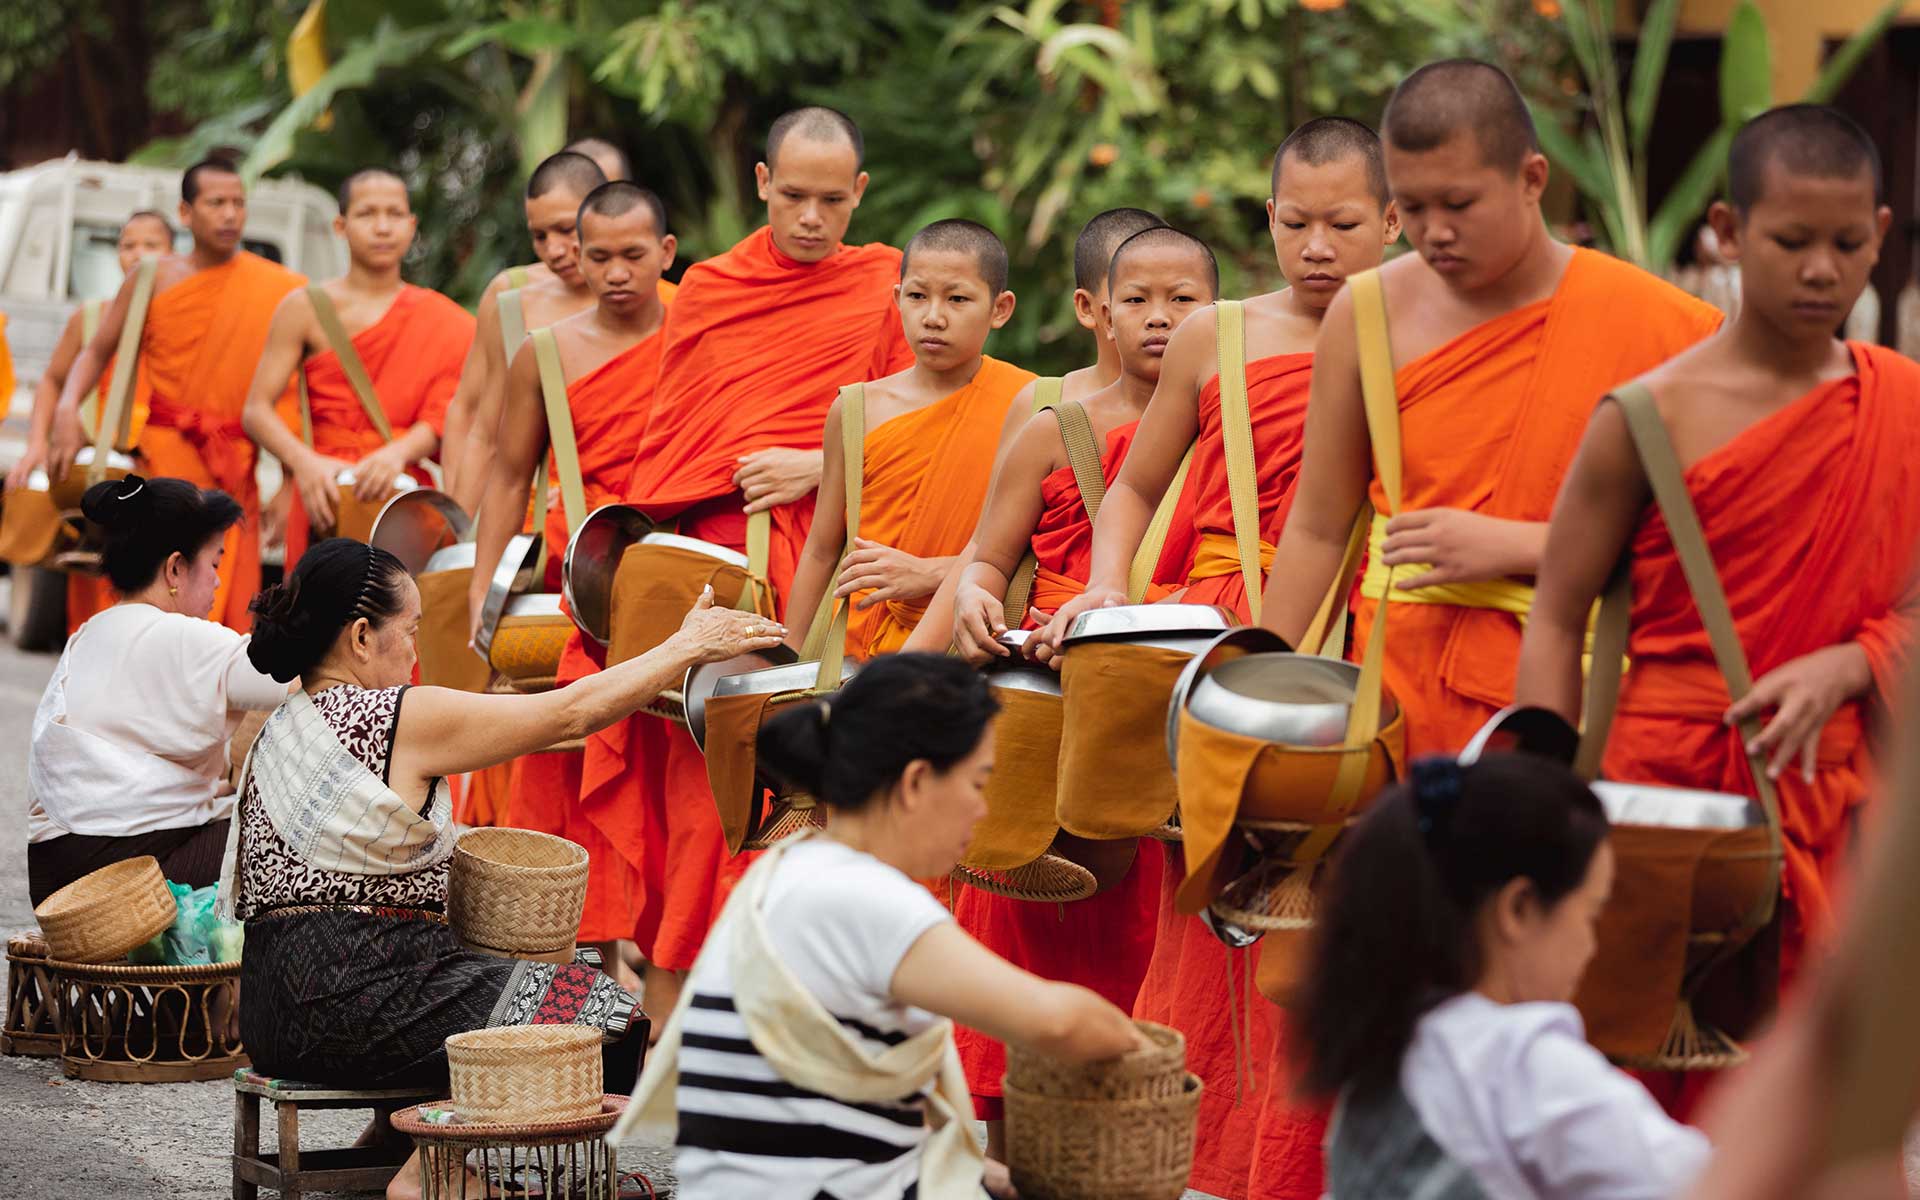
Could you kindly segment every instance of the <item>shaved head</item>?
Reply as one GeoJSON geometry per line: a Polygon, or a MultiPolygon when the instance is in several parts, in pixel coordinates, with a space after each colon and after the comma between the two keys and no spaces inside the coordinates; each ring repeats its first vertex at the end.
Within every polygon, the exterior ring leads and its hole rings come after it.
{"type": "Polygon", "coordinates": [[[1009,272],[1008,252],[1002,240],[985,226],[969,220],[948,219],[935,222],[920,230],[906,246],[901,265],[901,278],[905,279],[911,259],[916,252],[951,252],[971,255],[976,263],[979,275],[993,298],[1005,291],[1009,272]]]}
{"type": "Polygon", "coordinates": [[[785,112],[772,123],[767,136],[765,162],[770,169],[776,168],[779,150],[789,136],[798,136],[805,140],[831,144],[846,143],[854,150],[857,171],[864,166],[864,141],[858,125],[845,114],[825,106],[810,106],[785,112]]]}
{"type": "Polygon", "coordinates": [[[1775,108],[1748,121],[1732,140],[1728,158],[1728,196],[1730,205],[1744,216],[1763,196],[1767,166],[1777,161],[1789,174],[1831,180],[1870,178],[1876,203],[1881,199],[1883,183],[1881,159],[1877,147],[1863,129],[1847,115],[1825,105],[1797,104],[1775,108]]]}
{"type": "Polygon", "coordinates": [[[1087,222],[1076,239],[1074,256],[1075,288],[1096,294],[1103,290],[1114,255],[1122,243],[1144,230],[1168,227],[1165,220],[1152,212],[1136,208],[1116,208],[1100,213],[1087,222]]]}
{"type": "Polygon", "coordinates": [[[588,193],[578,210],[577,223],[581,241],[585,244],[586,219],[590,214],[616,218],[643,206],[647,209],[656,237],[664,236],[668,231],[665,205],[655,193],[629,181],[616,180],[601,184],[588,193]]]}
{"type": "Polygon", "coordinates": [[[394,171],[384,167],[375,166],[360,169],[348,176],[341,184],[337,192],[338,207],[341,214],[346,214],[350,206],[354,187],[359,183],[377,178],[390,180],[400,185],[402,192],[406,191],[405,181],[394,171]]]}
{"type": "Polygon", "coordinates": [[[1364,165],[1369,189],[1384,210],[1390,198],[1380,138],[1371,127],[1351,119],[1334,116],[1313,119],[1296,129],[1281,143],[1274,156],[1271,185],[1275,196],[1279,193],[1282,168],[1290,156],[1309,166],[1320,166],[1351,157],[1356,158],[1364,165]]]}
{"type": "Polygon", "coordinates": [[[239,177],[239,169],[231,159],[215,155],[201,160],[188,167],[182,176],[181,195],[183,202],[191,205],[200,193],[203,175],[227,175],[239,177]]]}
{"type": "Polygon", "coordinates": [[[1386,141],[1395,149],[1419,154],[1434,150],[1463,133],[1476,137],[1485,165],[1515,173],[1528,156],[1539,151],[1536,131],[1523,99],[1510,77],[1499,68],[1477,60],[1455,59],[1428,64],[1413,72],[1397,87],[1387,105],[1383,123],[1386,141]]]}
{"type": "Polygon", "coordinates": [[[1107,272],[1108,292],[1112,291],[1113,281],[1120,273],[1124,259],[1134,252],[1155,249],[1175,249],[1191,253],[1204,262],[1204,274],[1210,283],[1213,295],[1218,295],[1219,279],[1217,261],[1211,249],[1200,239],[1164,224],[1147,228],[1124,239],[1114,251],[1107,272]]]}
{"type": "Polygon", "coordinates": [[[525,194],[528,200],[535,199],[564,186],[575,194],[583,196],[606,182],[607,176],[593,159],[582,154],[570,151],[561,151],[543,160],[530,175],[525,194]]]}
{"type": "Polygon", "coordinates": [[[170,241],[173,233],[172,225],[163,214],[152,210],[139,210],[129,215],[120,228],[123,233],[137,222],[145,220],[156,222],[170,241]]]}
{"type": "Polygon", "coordinates": [[[625,152],[608,140],[595,136],[590,136],[575,140],[564,147],[565,151],[582,155],[595,161],[609,181],[632,179],[631,163],[625,152]]]}

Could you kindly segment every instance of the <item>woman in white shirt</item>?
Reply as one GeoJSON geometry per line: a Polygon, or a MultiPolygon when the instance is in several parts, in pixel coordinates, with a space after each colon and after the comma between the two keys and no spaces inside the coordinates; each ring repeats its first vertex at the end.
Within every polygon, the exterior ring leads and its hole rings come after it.
{"type": "Polygon", "coordinates": [[[955,659],[907,653],[876,659],[832,697],[787,709],[768,721],[758,740],[759,764],[828,805],[827,830],[779,843],[742,878],[688,978],[680,1002],[649,1062],[618,1140],[640,1127],[675,1134],[679,1196],[686,1200],[726,1197],[945,1200],[1007,1190],[1005,1168],[985,1161],[971,1128],[971,1106],[952,1040],[953,1021],[1069,1061],[1117,1057],[1140,1043],[1128,1016],[1086,988],[1041,980],[976,944],[918,880],[949,874],[986,810],[982,789],[992,769],[994,700],[978,673],[955,659]]]}
{"type": "Polygon", "coordinates": [[[1324,904],[1295,1034],[1308,1091],[1340,1099],[1328,1145],[1328,1189],[1334,1200],[1379,1200],[1416,1195],[1439,1200],[1647,1200],[1679,1195],[1706,1164],[1710,1148],[1701,1133],[1671,1120],[1638,1083],[1608,1063],[1585,1039],[1581,1017],[1569,1002],[1595,948],[1595,924],[1612,888],[1613,858],[1605,815],[1596,797],[1571,771],[1542,758],[1503,754],[1464,767],[1444,758],[1417,762],[1411,782],[1388,792],[1345,841],[1324,904]]]}
{"type": "Polygon", "coordinates": [[[206,618],[213,606],[226,531],[241,519],[241,507],[227,495],[176,479],[129,477],[95,484],[82,499],[83,514],[105,531],[104,569],[120,601],[84,624],[69,640],[34,717],[28,763],[29,890],[36,905],[61,886],[110,863],[151,853],[171,881],[200,887],[216,883],[234,799],[227,784],[228,744],[245,711],[275,708],[288,691],[248,663],[248,638],[206,618]]]}

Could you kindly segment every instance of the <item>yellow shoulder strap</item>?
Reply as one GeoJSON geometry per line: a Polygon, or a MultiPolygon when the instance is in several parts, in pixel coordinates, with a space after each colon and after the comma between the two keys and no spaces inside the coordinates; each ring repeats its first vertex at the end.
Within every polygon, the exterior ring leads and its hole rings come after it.
{"type": "Polygon", "coordinates": [[[510,364],[514,355],[527,336],[522,294],[519,286],[502,292],[498,301],[499,320],[505,357],[510,364]]]}
{"type": "Polygon", "coordinates": [[[142,260],[136,269],[135,283],[116,348],[114,373],[104,410],[96,429],[93,460],[88,469],[89,486],[104,479],[108,464],[108,453],[116,445],[125,445],[129,439],[132,415],[131,399],[138,370],[141,342],[160,260],[151,257],[142,260]]]}
{"type": "Polygon", "coordinates": [[[1261,619],[1263,583],[1259,552],[1260,533],[1258,487],[1246,370],[1244,303],[1225,299],[1216,303],[1216,336],[1222,434],[1236,549],[1252,622],[1258,624],[1261,619]]]}
{"type": "Polygon", "coordinates": [[[1128,592],[1130,602],[1137,604],[1143,601],[1151,584],[1173,522],[1175,512],[1187,482],[1194,450],[1190,444],[1152,517],[1130,566],[1128,592]]]}
{"type": "MultiPolygon", "coordinates": [[[[1017,629],[1024,621],[1037,571],[1037,559],[1029,549],[1016,568],[1003,600],[1003,623],[1010,629],[1017,629]]],[[[1054,408],[1060,403],[1063,390],[1063,377],[1042,377],[1035,380],[1034,391],[1033,416],[1054,408]]]]}
{"type": "MultiPolygon", "coordinates": [[[[353,390],[367,417],[384,442],[393,441],[393,432],[364,364],[347,333],[330,298],[321,284],[314,283],[307,286],[306,291],[323,334],[338,358],[353,390]]],[[[311,446],[311,420],[305,385],[305,371],[303,363],[300,369],[303,424],[311,446]]]]}
{"type": "MultiPolygon", "coordinates": [[[[864,440],[866,429],[863,382],[842,387],[839,394],[845,508],[845,546],[840,562],[851,548],[859,532],[864,469],[864,440]]],[[[819,631],[819,668],[815,683],[816,690],[829,690],[838,686],[842,670],[852,598],[836,602],[832,595],[838,575],[837,568],[825,588],[806,640],[811,644],[819,631]]]]}
{"type": "Polygon", "coordinates": [[[587,516],[583,483],[565,379],[554,334],[550,329],[541,329],[532,335],[550,440],[560,482],[562,502],[569,536],[587,516]]]}

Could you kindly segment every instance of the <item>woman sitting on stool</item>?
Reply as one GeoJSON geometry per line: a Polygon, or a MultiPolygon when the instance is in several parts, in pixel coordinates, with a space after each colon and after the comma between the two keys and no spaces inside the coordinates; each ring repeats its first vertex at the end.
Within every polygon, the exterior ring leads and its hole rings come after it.
{"type": "Polygon", "coordinates": [[[169,880],[198,887],[216,883],[234,799],[227,784],[229,742],[247,710],[270,710],[287,697],[287,687],[255,669],[247,658],[248,638],[206,618],[213,606],[226,533],[243,515],[228,495],[177,479],[128,477],[91,486],[82,499],[82,513],[106,532],[102,565],[120,601],[87,621],[68,641],[33,719],[28,762],[28,884],[35,906],[64,885],[114,862],[152,854],[169,880]]]}

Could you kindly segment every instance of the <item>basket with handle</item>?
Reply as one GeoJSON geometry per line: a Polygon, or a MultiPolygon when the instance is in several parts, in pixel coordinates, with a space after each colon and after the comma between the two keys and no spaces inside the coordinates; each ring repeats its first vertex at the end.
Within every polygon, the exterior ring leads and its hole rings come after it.
{"type": "Polygon", "coordinates": [[[104,963],[124,958],[130,951],[164,932],[178,916],[178,906],[155,857],[148,855],[121,861],[92,872],[56,891],[34,910],[52,959],[78,963],[104,963]]]}
{"type": "Polygon", "coordinates": [[[453,1107],[464,1122],[517,1125],[580,1120],[598,1115],[603,1105],[602,1035],[598,1027],[578,1025],[528,1025],[481,1029],[450,1035],[446,1040],[453,1107]]]}
{"type": "Polygon", "coordinates": [[[501,827],[469,830],[457,840],[449,872],[447,908],[449,924],[457,937],[472,948],[504,956],[570,962],[585,903],[589,858],[585,849],[564,838],[528,830],[501,827]]]}

